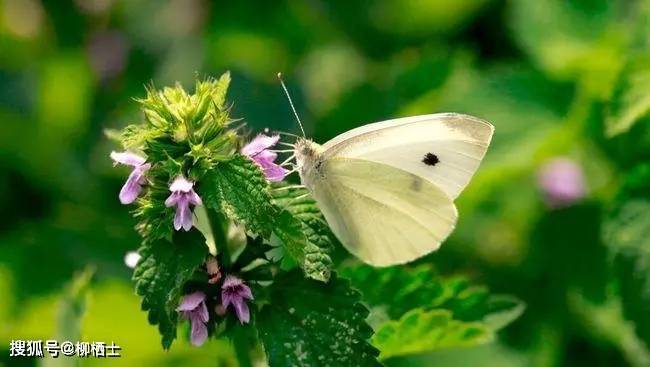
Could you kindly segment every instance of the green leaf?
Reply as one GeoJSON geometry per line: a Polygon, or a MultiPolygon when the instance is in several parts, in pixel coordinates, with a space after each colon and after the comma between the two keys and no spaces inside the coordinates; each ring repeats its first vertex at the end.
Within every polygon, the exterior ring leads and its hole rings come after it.
{"type": "Polygon", "coordinates": [[[162,135],[160,131],[145,124],[133,124],[125,127],[119,134],[119,139],[123,147],[128,150],[135,150],[142,149],[143,146],[152,140],[160,137],[162,135]]]}
{"type": "Polygon", "coordinates": [[[366,308],[360,304],[360,294],[351,288],[348,281],[337,277],[333,274],[329,282],[325,284],[304,278],[300,272],[295,271],[278,277],[270,287],[271,302],[262,309],[257,319],[259,334],[264,346],[270,367],[292,366],[380,366],[376,359],[378,351],[367,342],[373,331],[365,322],[368,312],[366,308]]]}
{"type": "Polygon", "coordinates": [[[381,351],[380,359],[386,359],[391,357],[408,355],[434,351],[446,348],[468,347],[482,344],[492,341],[494,337],[493,332],[487,327],[480,323],[454,320],[451,312],[447,310],[435,309],[427,311],[422,309],[416,309],[409,312],[397,321],[388,322],[378,329],[371,342],[381,351]]]}
{"type": "Polygon", "coordinates": [[[275,217],[276,211],[271,202],[271,197],[268,190],[268,183],[263,173],[253,161],[242,155],[236,153],[231,159],[217,163],[214,168],[207,172],[200,183],[199,192],[207,206],[221,212],[229,218],[244,225],[252,233],[261,235],[266,238],[270,235],[275,217]]]}
{"type": "Polygon", "coordinates": [[[634,322],[636,332],[643,341],[650,347],[650,200],[646,198],[634,198],[620,205],[605,221],[603,227],[603,239],[613,255],[614,269],[619,284],[624,314],[626,318],[634,322]]]}
{"type": "Polygon", "coordinates": [[[606,136],[611,137],[627,132],[637,123],[650,114],[650,66],[650,54],[643,54],[630,57],[620,76],[613,95],[605,121],[606,136]]]}
{"type": "Polygon", "coordinates": [[[437,308],[449,310],[455,319],[466,321],[481,321],[495,330],[502,328],[519,317],[525,308],[524,303],[512,296],[491,294],[486,287],[474,286],[466,278],[458,276],[445,278],[436,273],[430,265],[421,265],[416,267],[397,267],[381,269],[377,269],[367,266],[355,266],[342,269],[342,275],[350,278],[353,285],[363,293],[365,301],[372,306],[383,308],[390,319],[397,319],[414,308],[432,309],[437,308]],[[385,289],[395,290],[390,297],[386,297],[385,289]]]}
{"type": "Polygon", "coordinates": [[[296,260],[300,263],[306,275],[313,279],[326,282],[330,276],[332,265],[330,254],[333,250],[333,238],[325,220],[313,199],[308,195],[306,189],[289,189],[282,187],[272,191],[274,201],[277,206],[284,209],[275,225],[275,233],[284,242],[286,251],[296,260]]]}
{"type": "Polygon", "coordinates": [[[137,294],[142,296],[142,309],[148,312],[148,319],[151,324],[157,324],[162,337],[163,348],[168,349],[176,337],[176,331],[178,319],[176,308],[179,302],[183,285],[189,280],[194,272],[203,262],[206,255],[203,237],[198,230],[192,230],[188,232],[177,232],[173,238],[173,242],[162,240],[147,242],[138,250],[142,257],[134,272],[133,277],[137,294]]]}
{"type": "Polygon", "coordinates": [[[285,253],[298,263],[303,264],[305,261],[305,248],[307,245],[307,238],[303,230],[301,223],[286,210],[280,213],[275,221],[274,228],[274,232],[282,242],[285,253]]]}

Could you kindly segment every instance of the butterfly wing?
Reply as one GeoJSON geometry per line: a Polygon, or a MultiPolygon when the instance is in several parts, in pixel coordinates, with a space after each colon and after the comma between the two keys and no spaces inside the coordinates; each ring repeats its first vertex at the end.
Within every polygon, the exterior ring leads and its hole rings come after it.
{"type": "Polygon", "coordinates": [[[444,191],[451,199],[455,199],[466,186],[477,169],[490,143],[494,128],[490,123],[472,116],[452,113],[435,114],[396,119],[370,124],[351,130],[336,137],[323,145],[324,151],[324,160],[340,157],[362,159],[393,166],[424,178],[444,191]]]}
{"type": "Polygon", "coordinates": [[[385,266],[409,262],[437,249],[453,229],[457,218],[457,212],[452,200],[444,191],[417,175],[388,165],[367,160],[346,158],[332,158],[323,162],[321,169],[322,175],[311,182],[310,188],[332,230],[347,249],[353,254],[365,262],[377,266],[385,266]]]}

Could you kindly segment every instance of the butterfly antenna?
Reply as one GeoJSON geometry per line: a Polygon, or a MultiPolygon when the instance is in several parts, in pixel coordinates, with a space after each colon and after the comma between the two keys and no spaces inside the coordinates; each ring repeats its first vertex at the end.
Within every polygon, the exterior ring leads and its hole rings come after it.
{"type": "Polygon", "coordinates": [[[297,113],[291,98],[287,88],[282,78],[282,74],[280,71],[277,75],[278,78],[284,91],[289,102],[291,108],[298,123],[300,128],[304,138],[306,135],[303,126],[299,117],[297,113]]]}

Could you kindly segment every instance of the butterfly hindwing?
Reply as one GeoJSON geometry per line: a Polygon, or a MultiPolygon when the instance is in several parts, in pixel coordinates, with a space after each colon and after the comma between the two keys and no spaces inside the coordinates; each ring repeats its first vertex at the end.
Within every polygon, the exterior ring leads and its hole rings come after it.
{"type": "Polygon", "coordinates": [[[457,218],[457,212],[452,200],[445,192],[428,181],[414,174],[388,165],[363,159],[347,158],[332,158],[323,162],[321,169],[322,176],[312,182],[312,192],[328,222],[332,230],[347,249],[363,261],[376,266],[384,266],[408,262],[437,249],[453,229],[457,218]]]}

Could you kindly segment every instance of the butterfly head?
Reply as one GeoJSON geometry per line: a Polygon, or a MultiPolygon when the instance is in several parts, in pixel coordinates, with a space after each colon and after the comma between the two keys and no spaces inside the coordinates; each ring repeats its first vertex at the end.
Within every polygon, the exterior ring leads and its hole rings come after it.
{"type": "Polygon", "coordinates": [[[306,138],[300,138],[295,142],[294,152],[298,169],[301,179],[304,183],[306,178],[310,177],[317,172],[321,162],[322,162],[322,154],[323,150],[322,146],[306,138]]]}

